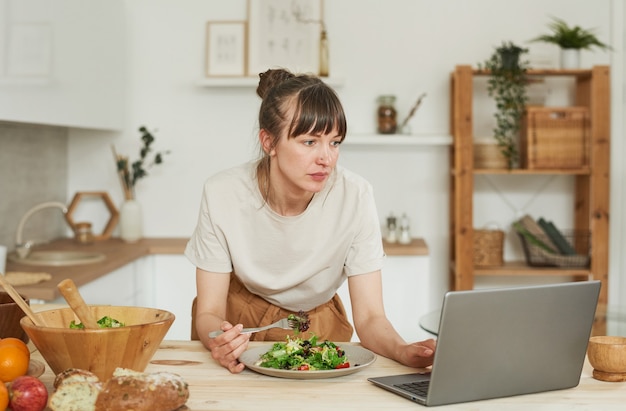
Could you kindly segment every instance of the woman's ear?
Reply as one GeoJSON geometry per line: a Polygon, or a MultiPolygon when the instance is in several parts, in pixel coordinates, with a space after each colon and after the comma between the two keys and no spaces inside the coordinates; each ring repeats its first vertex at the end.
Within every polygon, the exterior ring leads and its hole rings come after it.
{"type": "Polygon", "coordinates": [[[260,144],[264,152],[268,155],[272,155],[274,150],[273,147],[273,141],[272,137],[265,129],[261,129],[259,132],[259,138],[260,144]]]}

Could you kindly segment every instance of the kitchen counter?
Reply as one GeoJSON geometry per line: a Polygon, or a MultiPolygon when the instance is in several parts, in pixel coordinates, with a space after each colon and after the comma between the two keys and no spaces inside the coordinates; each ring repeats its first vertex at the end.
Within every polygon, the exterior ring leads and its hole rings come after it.
{"type": "Polygon", "coordinates": [[[50,301],[62,296],[57,289],[57,284],[67,278],[71,278],[78,287],[93,281],[143,257],[156,254],[175,254],[182,255],[188,240],[184,238],[145,238],[133,243],[127,243],[118,238],[113,238],[103,241],[98,241],[92,244],[84,245],[77,244],[73,239],[60,239],[44,245],[37,246],[33,250],[76,251],[84,251],[102,253],[106,255],[106,259],[102,262],[87,264],[67,266],[39,266],[23,264],[7,261],[6,272],[47,272],[53,277],[49,280],[33,285],[15,287],[18,292],[31,299],[37,299],[50,301]]]}
{"type": "MultiPolygon", "coordinates": [[[[350,375],[329,379],[297,380],[269,377],[246,369],[240,374],[231,374],[215,362],[199,341],[164,341],[148,366],[145,372],[173,372],[182,376],[189,385],[190,397],[186,405],[188,410],[277,410],[290,407],[302,410],[422,410],[419,405],[375,386],[367,381],[367,377],[411,373],[416,370],[381,356],[370,366],[350,375]]],[[[626,399],[626,382],[614,383],[597,381],[591,377],[592,367],[585,361],[579,385],[574,388],[512,397],[435,407],[439,410],[491,410],[495,411],[558,410],[596,410],[611,411],[623,410],[626,399]]],[[[41,378],[52,394],[54,375],[48,366],[41,378]]],[[[36,350],[31,357],[42,361],[40,353],[36,350]]],[[[250,342],[250,348],[270,343],[250,342]]]]}
{"type": "MultiPolygon", "coordinates": [[[[7,261],[6,272],[45,272],[51,274],[52,279],[33,285],[15,287],[21,294],[31,299],[51,301],[61,296],[57,288],[57,284],[67,278],[71,278],[78,287],[82,286],[114,271],[145,256],[159,254],[166,254],[183,255],[188,238],[145,238],[133,243],[128,243],[118,238],[112,238],[87,245],[82,245],[69,238],[56,240],[44,245],[39,245],[32,250],[69,251],[83,251],[101,253],[106,254],[106,259],[102,262],[87,264],[67,266],[39,266],[23,264],[7,261]]],[[[428,255],[428,247],[423,239],[415,238],[410,244],[404,245],[396,243],[392,244],[382,242],[388,256],[400,256],[405,255],[424,256],[428,255]]]]}

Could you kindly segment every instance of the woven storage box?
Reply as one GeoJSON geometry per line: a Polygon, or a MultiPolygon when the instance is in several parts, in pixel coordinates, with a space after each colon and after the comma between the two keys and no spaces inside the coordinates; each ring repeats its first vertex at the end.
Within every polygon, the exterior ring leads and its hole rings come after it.
{"type": "MultiPolygon", "coordinates": [[[[534,244],[523,235],[518,233],[522,243],[527,264],[531,266],[547,266],[567,268],[585,268],[589,266],[590,260],[590,233],[585,231],[577,231],[571,230],[562,232],[563,236],[568,243],[575,249],[576,254],[570,255],[563,255],[549,252],[539,246],[534,244]]],[[[550,241],[547,235],[542,235],[533,234],[540,242],[547,243],[550,241]]]]}
{"type": "Polygon", "coordinates": [[[589,113],[587,107],[565,107],[561,108],[549,107],[528,107],[522,125],[520,144],[521,164],[524,169],[553,169],[557,168],[572,169],[585,168],[589,166],[588,150],[590,142],[589,113]]]}
{"type": "Polygon", "coordinates": [[[505,231],[493,229],[475,229],[473,246],[474,250],[473,257],[473,262],[476,267],[480,267],[499,266],[503,265],[503,254],[504,232],[505,231]]]}

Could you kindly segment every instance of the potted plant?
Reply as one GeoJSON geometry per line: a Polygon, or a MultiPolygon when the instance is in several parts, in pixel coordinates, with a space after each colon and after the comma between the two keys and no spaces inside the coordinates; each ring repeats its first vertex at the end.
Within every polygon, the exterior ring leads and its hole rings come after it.
{"type": "Polygon", "coordinates": [[[552,16],[552,22],[547,26],[552,30],[552,34],[547,34],[541,35],[531,40],[533,42],[543,42],[558,45],[561,50],[561,68],[566,69],[575,69],[580,67],[580,50],[598,48],[602,50],[611,50],[610,46],[599,40],[595,34],[595,30],[591,29],[584,29],[578,26],[570,26],[563,20],[552,16]]]}
{"type": "Polygon", "coordinates": [[[503,42],[501,46],[496,48],[491,57],[483,63],[477,66],[481,69],[489,70],[489,77],[487,85],[488,94],[496,101],[496,126],[494,130],[494,138],[510,169],[515,167],[519,162],[518,138],[527,99],[526,91],[528,82],[526,76],[528,62],[521,59],[522,55],[528,52],[528,49],[520,47],[511,42],[503,42]]]}

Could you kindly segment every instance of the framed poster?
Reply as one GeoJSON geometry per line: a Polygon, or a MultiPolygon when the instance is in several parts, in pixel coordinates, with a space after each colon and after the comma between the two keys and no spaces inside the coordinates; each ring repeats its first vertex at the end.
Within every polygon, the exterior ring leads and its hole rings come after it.
{"type": "Polygon", "coordinates": [[[246,43],[247,39],[246,34],[246,23],[242,21],[209,21],[206,26],[206,77],[242,76],[246,76],[246,43]]]}
{"type": "Polygon", "coordinates": [[[293,72],[317,73],[319,69],[319,51],[322,16],[322,0],[248,0],[248,46],[249,50],[247,71],[249,75],[255,75],[271,68],[286,68],[293,72]]]}

